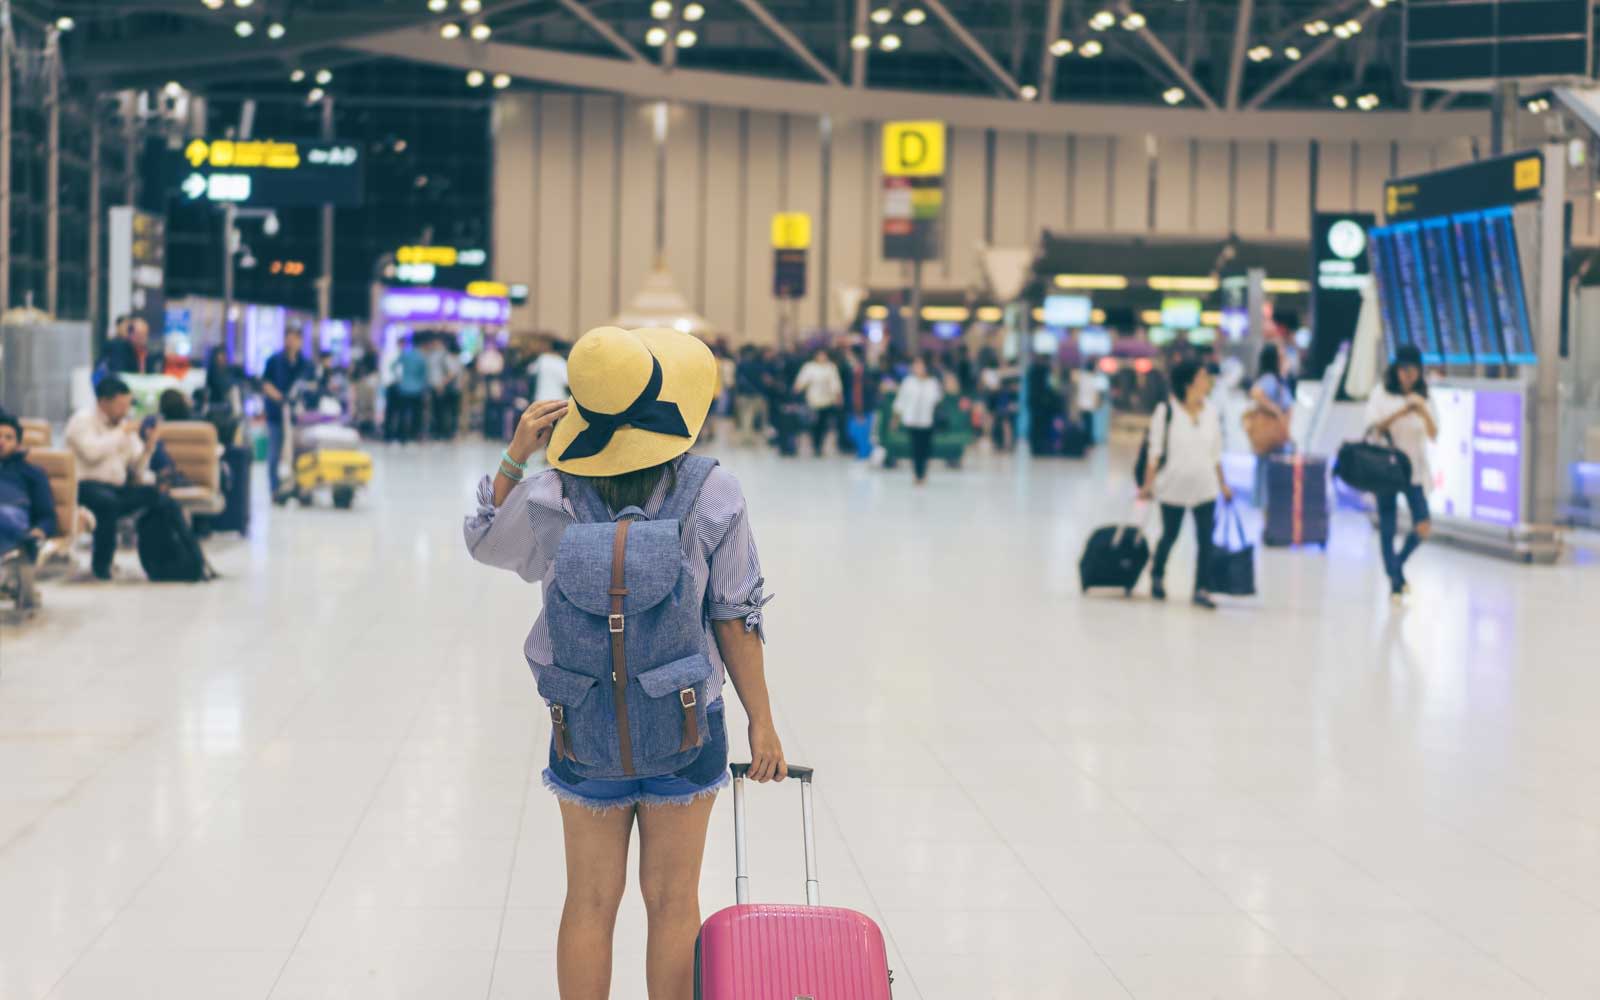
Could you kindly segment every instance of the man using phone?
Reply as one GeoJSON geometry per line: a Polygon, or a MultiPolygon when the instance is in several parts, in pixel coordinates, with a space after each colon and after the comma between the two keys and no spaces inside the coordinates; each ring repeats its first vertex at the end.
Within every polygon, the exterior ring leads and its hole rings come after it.
{"type": "Polygon", "coordinates": [[[127,419],[132,403],[131,389],[122,380],[114,375],[105,378],[95,387],[96,402],[73,415],[66,428],[66,442],[76,458],[79,482],[79,503],[91,510],[96,518],[90,567],[96,580],[110,580],[119,518],[144,510],[161,498],[158,489],[138,482],[158,439],[153,425],[142,428],[127,419]]]}

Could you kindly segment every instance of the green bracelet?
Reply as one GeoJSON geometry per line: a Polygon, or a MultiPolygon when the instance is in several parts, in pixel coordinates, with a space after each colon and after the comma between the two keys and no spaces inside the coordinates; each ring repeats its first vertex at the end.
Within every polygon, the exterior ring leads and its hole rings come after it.
{"type": "Polygon", "coordinates": [[[510,457],[508,449],[503,451],[502,456],[502,461],[522,471],[526,471],[529,467],[527,463],[519,462],[510,457]]]}

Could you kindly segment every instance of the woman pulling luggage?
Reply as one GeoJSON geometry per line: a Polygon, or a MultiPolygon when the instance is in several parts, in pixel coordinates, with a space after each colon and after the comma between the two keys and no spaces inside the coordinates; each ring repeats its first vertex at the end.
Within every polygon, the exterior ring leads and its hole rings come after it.
{"type": "Polygon", "coordinates": [[[1400,491],[1374,494],[1379,518],[1380,550],[1391,587],[1391,598],[1398,602],[1410,589],[1404,573],[1405,564],[1432,531],[1426,488],[1431,481],[1427,444],[1438,437],[1437,414],[1429,398],[1420,351],[1413,345],[1400,346],[1387,370],[1382,385],[1373,391],[1365,408],[1369,432],[1387,436],[1392,446],[1408,458],[1412,472],[1411,483],[1400,491]],[[1398,526],[1398,502],[1401,495],[1407,502],[1412,529],[1397,552],[1395,542],[1398,526]]]}
{"type": "Polygon", "coordinates": [[[1232,493],[1221,470],[1222,436],[1219,415],[1208,399],[1213,383],[1211,374],[1196,361],[1186,360],[1175,365],[1169,374],[1170,396],[1152,413],[1147,464],[1156,472],[1139,491],[1143,499],[1155,498],[1161,505],[1162,534],[1153,556],[1151,595],[1158,600],[1165,600],[1164,574],[1168,558],[1178,538],[1186,512],[1192,512],[1198,549],[1192,601],[1196,606],[1212,609],[1216,607],[1207,589],[1205,576],[1211,550],[1217,494],[1231,501],[1232,493]]]}
{"type": "Polygon", "coordinates": [[[465,522],[465,539],[473,558],[541,583],[544,601],[524,648],[551,716],[552,736],[544,783],[558,798],[564,827],[567,890],[557,943],[557,976],[562,1000],[602,1000],[609,995],[614,923],[625,885],[630,838],[636,822],[640,833],[640,885],[648,916],[646,975],[650,1000],[688,1000],[692,995],[701,865],[714,796],[730,780],[722,692],[725,672],[749,715],[750,778],[781,781],[788,772],[769,706],[762,651],[763,580],[744,498],[737,481],[710,458],[687,455],[719,389],[719,367],[704,343],[677,331],[600,328],[581,337],[568,358],[572,401],[537,401],[524,413],[496,471],[480,483],[478,511],[465,522]],[[542,448],[551,468],[529,475],[527,465],[542,448]]]}

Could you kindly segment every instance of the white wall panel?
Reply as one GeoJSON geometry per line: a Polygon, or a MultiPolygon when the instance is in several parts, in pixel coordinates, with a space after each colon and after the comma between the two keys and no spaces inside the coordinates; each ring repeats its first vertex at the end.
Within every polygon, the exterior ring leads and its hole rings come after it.
{"type": "Polygon", "coordinates": [[[1111,228],[1109,170],[1112,142],[1107,137],[1078,135],[1075,141],[1073,192],[1073,229],[1082,232],[1106,232],[1111,228]]]}
{"type": "Polygon", "coordinates": [[[602,324],[614,314],[613,292],[614,288],[618,214],[615,190],[620,165],[616,156],[616,141],[621,99],[612,95],[590,94],[579,98],[579,120],[580,148],[575,181],[577,189],[579,251],[576,262],[577,308],[577,330],[586,330],[602,324]]]}
{"type": "Polygon", "coordinates": [[[962,283],[973,272],[974,246],[984,238],[986,186],[985,137],[982,129],[951,129],[949,137],[947,164],[946,225],[940,265],[931,277],[924,266],[925,281],[943,286],[962,283]]]}
{"type": "MultiPolygon", "coordinates": [[[[993,187],[994,226],[992,240],[993,246],[1008,247],[1032,246],[1036,243],[1038,226],[1035,211],[1029,200],[1031,187],[1029,182],[1028,135],[1019,132],[1001,131],[996,134],[993,187]]],[[[969,266],[974,254],[969,246],[955,248],[958,252],[956,263],[969,266]]]]}
{"type": "Polygon", "coordinates": [[[1230,147],[1227,141],[1201,140],[1198,148],[1195,216],[1197,232],[1209,235],[1227,235],[1230,230],[1230,217],[1232,194],[1230,182],[1230,147]]]}
{"type": "MultiPolygon", "coordinates": [[[[869,243],[874,237],[870,225],[863,225],[864,219],[875,223],[874,202],[869,188],[864,182],[867,141],[860,123],[848,122],[837,126],[833,133],[831,175],[831,202],[826,235],[829,249],[830,285],[866,287],[867,256],[872,252],[869,243]]],[[[829,296],[828,306],[830,322],[839,323],[837,299],[831,287],[822,291],[829,296]]]]}
{"type": "Polygon", "coordinates": [[[538,325],[568,339],[580,334],[574,286],[577,243],[577,206],[574,164],[577,148],[576,119],[576,96],[546,93],[539,96],[540,118],[538,237],[540,244],[535,310],[538,325]]]}
{"type": "Polygon", "coordinates": [[[1442,169],[1474,160],[1472,140],[1467,138],[1460,138],[1435,146],[1434,169],[1442,169]]]}
{"type": "Polygon", "coordinates": [[[702,215],[702,107],[672,107],[668,129],[666,175],[666,263],[679,289],[695,309],[700,310],[702,263],[700,246],[702,215]]]}
{"type": "Polygon", "coordinates": [[[743,274],[739,252],[740,218],[740,165],[737,155],[739,140],[739,114],[735,109],[711,109],[708,125],[708,147],[712,152],[706,163],[706,186],[704,263],[706,276],[704,314],[717,328],[738,331],[738,293],[743,274]]]}
{"type": "MultiPolygon", "coordinates": [[[[788,198],[783,210],[805,212],[815,221],[819,218],[821,207],[821,143],[818,118],[810,116],[790,115],[789,121],[788,164],[788,198]]],[[[810,255],[806,296],[799,302],[799,321],[803,329],[814,327],[817,321],[817,304],[819,292],[817,282],[816,255],[814,250],[810,255]]],[[[769,238],[766,256],[771,259],[769,238]]],[[[771,286],[769,267],[768,292],[771,286]]]]}
{"type": "MultiPolygon", "coordinates": [[[[497,99],[495,109],[494,215],[492,228],[494,273],[511,282],[532,282],[535,268],[535,96],[529,93],[503,96],[497,99]]],[[[532,304],[513,309],[512,326],[519,328],[532,325],[534,321],[532,304]]]]}
{"type": "Polygon", "coordinates": [[[1430,171],[1433,167],[1433,148],[1427,144],[1412,142],[1402,142],[1399,147],[1398,162],[1400,176],[1407,176],[1430,171]]]}
{"type": "Polygon", "coordinates": [[[654,211],[655,163],[651,119],[651,103],[628,100],[624,105],[622,119],[623,143],[621,210],[621,240],[619,250],[620,273],[616,286],[620,291],[619,308],[626,305],[639,290],[654,263],[654,211]]]}
{"type": "Polygon", "coordinates": [[[1269,234],[1268,205],[1270,194],[1269,154],[1266,142],[1254,141],[1240,141],[1237,146],[1235,197],[1236,201],[1236,228],[1239,235],[1258,236],[1269,234]]]}
{"type": "Polygon", "coordinates": [[[772,215],[780,209],[780,115],[752,111],[748,116],[747,184],[745,210],[745,314],[741,331],[750,340],[760,343],[775,342],[777,337],[777,313],[771,291],[770,221],[772,215]]]}
{"type": "Polygon", "coordinates": [[[1146,232],[1149,227],[1149,188],[1150,166],[1145,136],[1120,136],[1112,139],[1114,152],[1109,166],[1112,209],[1112,229],[1123,232],[1146,232]]]}
{"type": "Polygon", "coordinates": [[[1355,210],[1378,212],[1382,210],[1384,182],[1390,177],[1390,170],[1393,153],[1392,144],[1387,141],[1366,141],[1359,144],[1356,165],[1355,210]]]}
{"type": "Polygon", "coordinates": [[[1068,226],[1068,193],[1071,179],[1067,169],[1067,140],[1065,136],[1037,135],[1034,150],[1034,198],[1036,221],[1035,229],[1049,229],[1056,232],[1065,232],[1068,226]]]}
{"type": "Polygon", "coordinates": [[[1187,139],[1166,138],[1158,140],[1156,189],[1155,193],[1156,225],[1158,231],[1175,233],[1191,231],[1191,141],[1187,139]]]}
{"type": "Polygon", "coordinates": [[[1311,210],[1309,187],[1310,146],[1308,141],[1280,140],[1275,143],[1274,166],[1274,205],[1272,230],[1277,236],[1304,238],[1309,236],[1311,210]]]}
{"type": "Polygon", "coordinates": [[[1354,165],[1352,161],[1352,144],[1342,141],[1326,141],[1318,143],[1317,211],[1325,212],[1343,212],[1353,210],[1351,196],[1354,165]]]}

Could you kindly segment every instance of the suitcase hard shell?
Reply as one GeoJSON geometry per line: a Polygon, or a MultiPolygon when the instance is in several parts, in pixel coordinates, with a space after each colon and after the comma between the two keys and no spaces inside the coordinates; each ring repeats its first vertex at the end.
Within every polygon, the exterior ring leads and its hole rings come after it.
{"type": "Polygon", "coordinates": [[[1324,457],[1295,455],[1270,455],[1267,460],[1262,542],[1275,547],[1312,544],[1326,546],[1329,537],[1330,507],[1328,492],[1328,463],[1324,457]]]}
{"type": "Polygon", "coordinates": [[[856,911],[820,905],[815,856],[810,769],[791,765],[790,777],[800,780],[807,878],[807,905],[749,903],[744,812],[744,778],[749,765],[733,764],[737,903],[707,918],[697,939],[695,958],[695,998],[704,1000],[891,1000],[891,978],[882,932],[870,918],[856,911]]]}
{"type": "Polygon", "coordinates": [[[1130,593],[1139,580],[1150,557],[1149,545],[1142,531],[1136,524],[1105,525],[1091,534],[1079,564],[1081,589],[1085,592],[1094,587],[1116,587],[1130,593]]]}

